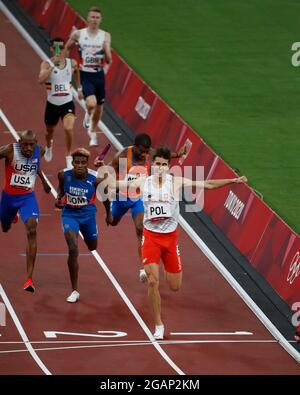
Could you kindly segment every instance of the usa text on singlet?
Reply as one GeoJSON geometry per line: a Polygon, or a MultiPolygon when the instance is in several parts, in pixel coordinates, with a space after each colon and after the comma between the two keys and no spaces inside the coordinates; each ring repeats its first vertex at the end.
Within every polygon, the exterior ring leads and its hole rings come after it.
{"type": "Polygon", "coordinates": [[[4,191],[10,194],[20,195],[33,192],[38,169],[40,165],[40,146],[35,146],[35,148],[32,157],[28,158],[23,155],[21,151],[21,147],[19,143],[13,143],[13,159],[11,163],[6,165],[5,170],[5,180],[4,191]]]}

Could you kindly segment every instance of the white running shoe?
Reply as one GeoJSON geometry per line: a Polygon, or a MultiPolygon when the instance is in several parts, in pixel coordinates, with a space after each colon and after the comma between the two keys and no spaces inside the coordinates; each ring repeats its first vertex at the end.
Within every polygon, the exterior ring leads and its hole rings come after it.
{"type": "Polygon", "coordinates": [[[78,291],[74,290],[69,296],[66,300],[68,301],[66,302],[73,303],[74,303],[78,301],[80,297],[80,295],[78,291]]]}
{"type": "Polygon", "coordinates": [[[90,139],[89,146],[98,146],[98,141],[97,137],[96,132],[91,132],[89,133],[90,139]]]}
{"type": "Polygon", "coordinates": [[[86,110],[85,115],[83,121],[83,126],[85,129],[89,129],[90,127],[91,121],[90,116],[86,110]]]}
{"type": "Polygon", "coordinates": [[[50,147],[45,146],[47,147],[45,147],[45,152],[44,157],[47,162],[50,162],[52,160],[53,156],[52,147],[53,149],[52,145],[52,143],[50,147]]]}
{"type": "Polygon", "coordinates": [[[72,163],[73,159],[73,157],[71,156],[66,156],[66,164],[68,169],[72,169],[73,167],[72,163]]]}
{"type": "Polygon", "coordinates": [[[153,335],[156,340],[162,340],[164,337],[164,325],[156,325],[155,328],[155,333],[153,335]]]}
{"type": "Polygon", "coordinates": [[[140,269],[139,272],[139,276],[140,282],[144,283],[145,282],[147,281],[147,275],[145,271],[145,269],[140,269]]]}

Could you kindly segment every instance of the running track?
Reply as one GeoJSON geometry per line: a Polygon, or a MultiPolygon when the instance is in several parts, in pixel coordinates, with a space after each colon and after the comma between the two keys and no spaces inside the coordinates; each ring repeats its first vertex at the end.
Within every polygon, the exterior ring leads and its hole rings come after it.
{"type": "MultiPolygon", "coordinates": [[[[18,222],[8,234],[1,233],[0,300],[15,311],[15,315],[7,313],[6,326],[0,327],[0,374],[183,374],[300,374],[299,364],[282,348],[253,313],[218,272],[184,231],[180,230],[181,249],[184,267],[184,281],[180,293],[171,293],[162,280],[161,287],[163,316],[167,332],[167,339],[159,344],[150,338],[153,326],[147,299],[146,286],[138,282],[138,271],[135,234],[130,216],[126,216],[117,228],[107,228],[104,219],[104,211],[99,203],[98,222],[100,232],[98,256],[92,256],[80,239],[80,302],[74,305],[65,302],[70,290],[67,266],[66,246],[60,224],[60,213],[54,209],[54,196],[44,194],[39,181],[36,190],[42,214],[38,228],[38,255],[34,279],[37,290],[35,294],[26,293],[21,289],[25,278],[25,235],[23,223],[18,222]],[[55,337],[46,337],[44,331],[65,332],[55,337]],[[199,335],[174,335],[173,333],[188,333],[203,332],[199,335]],[[223,334],[237,331],[252,333],[241,335],[223,334]]],[[[41,60],[6,17],[0,11],[0,37],[4,37],[7,47],[7,67],[0,68],[0,108],[16,130],[32,129],[38,133],[40,143],[44,145],[43,116],[46,90],[37,84],[37,76],[41,60]]],[[[54,159],[50,164],[43,161],[43,169],[52,184],[57,187],[56,173],[65,166],[63,133],[60,126],[55,134],[54,159]]],[[[75,129],[75,146],[88,146],[88,138],[82,127],[83,109],[77,104],[77,121],[75,129]]],[[[13,137],[4,123],[0,120],[0,145],[14,142],[13,137]]],[[[101,147],[108,141],[102,133],[100,139],[101,147]]],[[[0,173],[1,181],[4,175],[2,163],[0,173]]],[[[107,160],[111,158],[115,151],[110,150],[107,160]]]]}

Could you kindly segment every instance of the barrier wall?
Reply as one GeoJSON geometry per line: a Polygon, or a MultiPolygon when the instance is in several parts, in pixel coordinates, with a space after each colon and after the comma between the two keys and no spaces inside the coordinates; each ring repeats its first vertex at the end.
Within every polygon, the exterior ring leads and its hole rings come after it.
{"type": "MultiPolygon", "coordinates": [[[[291,306],[295,302],[300,300],[300,285],[299,281],[300,267],[300,238],[246,185],[239,185],[233,184],[222,189],[205,191],[205,197],[204,210],[227,237],[248,260],[265,278],[285,301],[291,306]]],[[[136,133],[143,131],[148,133],[152,137],[153,145],[168,145],[171,149],[176,150],[184,144],[188,145],[188,155],[180,165],[203,165],[205,178],[227,178],[235,176],[234,171],[218,156],[207,145],[125,62],[117,53],[113,50],[113,62],[106,72],[107,94],[106,100],[115,113],[119,115],[129,127],[136,133]]],[[[41,27],[50,33],[51,37],[62,36],[67,39],[73,27],[80,28],[85,27],[85,21],[63,0],[18,0],[23,8],[31,14],[41,27]]],[[[77,58],[76,48],[71,55],[77,58]]],[[[174,164],[179,163],[174,160],[174,164]]]]}

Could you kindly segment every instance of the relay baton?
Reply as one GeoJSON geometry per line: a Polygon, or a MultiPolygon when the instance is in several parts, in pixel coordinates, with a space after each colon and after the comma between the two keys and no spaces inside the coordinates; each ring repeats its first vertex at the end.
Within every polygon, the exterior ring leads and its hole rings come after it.
{"type": "MultiPolygon", "coordinates": [[[[60,53],[60,48],[59,43],[55,42],[55,55],[57,55],[57,57],[60,53]]],[[[58,66],[59,66],[60,62],[59,60],[58,60],[55,65],[58,66]]]]}
{"type": "Polygon", "coordinates": [[[111,145],[109,142],[104,148],[96,159],[96,160],[103,161],[104,158],[111,147],[111,145]]]}

